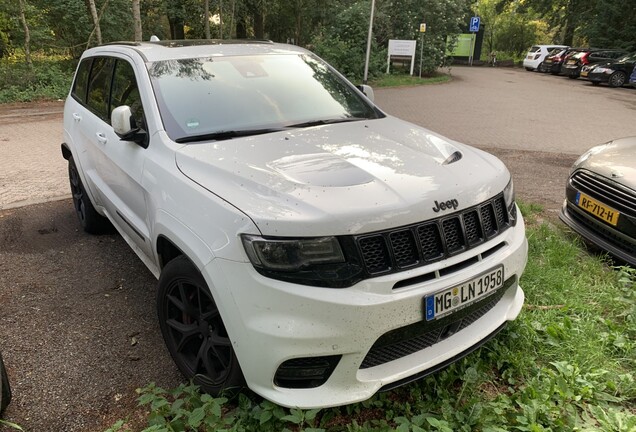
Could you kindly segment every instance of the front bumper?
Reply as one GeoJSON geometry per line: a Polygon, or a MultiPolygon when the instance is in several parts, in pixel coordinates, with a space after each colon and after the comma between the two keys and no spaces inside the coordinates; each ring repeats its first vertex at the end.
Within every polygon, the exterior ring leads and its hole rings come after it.
{"type": "Polygon", "coordinates": [[[256,272],[250,264],[215,258],[205,269],[204,275],[216,298],[248,386],[258,394],[285,407],[318,408],[347,404],[367,399],[382,388],[430,372],[466,354],[496,332],[508,321],[514,320],[520,312],[525,296],[517,283],[527,261],[527,243],[523,221],[520,216],[517,224],[495,238],[462,254],[419,268],[365,280],[349,288],[336,289],[304,286],[267,278],[256,272]],[[426,296],[461,284],[502,264],[508,287],[449,316],[461,316],[461,312],[473,314],[470,323],[460,327],[439,330],[446,332],[431,345],[402,356],[393,354],[389,361],[365,359],[376,342],[387,333],[418,329],[428,332],[424,316],[423,300],[426,296]],[[314,388],[290,388],[275,385],[277,369],[286,361],[316,357],[334,358],[338,359],[334,370],[322,385],[314,388]],[[432,279],[395,289],[397,282],[453,267],[462,269],[432,279]]]}
{"type": "Polygon", "coordinates": [[[598,73],[590,72],[586,77],[589,81],[603,83],[608,83],[610,74],[602,73],[598,73]]]}
{"type": "Polygon", "coordinates": [[[572,229],[588,241],[607,251],[611,254],[624,261],[632,266],[636,267],[636,254],[632,251],[636,251],[636,240],[600,221],[593,216],[580,209],[566,198],[564,202],[559,216],[562,221],[572,229]]]}

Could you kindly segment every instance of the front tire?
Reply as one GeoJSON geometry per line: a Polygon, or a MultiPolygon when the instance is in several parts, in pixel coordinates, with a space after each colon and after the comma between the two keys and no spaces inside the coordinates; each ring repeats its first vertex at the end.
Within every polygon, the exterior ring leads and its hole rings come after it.
{"type": "Polygon", "coordinates": [[[168,263],[161,272],[157,296],[157,307],[160,326],[167,347],[174,361],[181,372],[207,393],[215,396],[222,395],[230,397],[238,393],[244,386],[244,379],[235,353],[216,304],[203,277],[195,266],[184,256],[179,256],[168,263]]]}
{"type": "Polygon", "coordinates": [[[109,221],[104,217],[100,215],[94,207],[83,185],[73,157],[70,157],[68,161],[68,168],[70,185],[73,203],[77,216],[84,231],[93,234],[99,234],[105,232],[109,226],[109,221]]]}
{"type": "Polygon", "coordinates": [[[608,82],[609,86],[614,88],[618,87],[622,87],[625,84],[626,80],[626,75],[624,72],[618,71],[612,74],[609,78],[608,82]]]}

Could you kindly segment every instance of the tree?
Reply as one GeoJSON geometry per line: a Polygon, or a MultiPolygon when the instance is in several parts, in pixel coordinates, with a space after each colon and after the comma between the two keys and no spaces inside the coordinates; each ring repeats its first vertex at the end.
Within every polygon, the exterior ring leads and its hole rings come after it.
{"type": "Polygon", "coordinates": [[[32,66],[32,63],[30,51],[30,31],[27,22],[25,14],[25,0],[19,0],[20,18],[24,29],[25,39],[24,45],[25,53],[25,57],[26,63],[30,66],[32,66]]]}
{"type": "Polygon", "coordinates": [[[90,14],[92,18],[94,26],[94,30],[97,40],[97,42],[100,46],[102,43],[102,37],[99,19],[95,3],[95,0],[88,0],[88,5],[90,14]]]}
{"type": "Polygon", "coordinates": [[[132,0],[132,9],[134,28],[134,41],[142,41],[142,27],[140,7],[140,0],[132,0]]]}
{"type": "Polygon", "coordinates": [[[205,36],[206,40],[211,38],[210,31],[210,23],[209,4],[209,0],[204,0],[204,22],[205,36]]]}

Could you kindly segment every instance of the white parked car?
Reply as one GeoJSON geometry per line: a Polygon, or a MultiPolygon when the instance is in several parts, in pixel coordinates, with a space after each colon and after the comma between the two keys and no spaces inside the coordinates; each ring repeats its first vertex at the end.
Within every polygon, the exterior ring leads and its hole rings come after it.
{"type": "Polygon", "coordinates": [[[526,56],[523,61],[523,66],[526,70],[531,71],[539,70],[542,63],[547,56],[553,49],[558,48],[569,48],[568,46],[562,45],[533,45],[529,50],[526,56]]]}
{"type": "Polygon", "coordinates": [[[158,315],[165,342],[180,371],[211,394],[247,386],[269,400],[289,407],[325,407],[365,400],[376,392],[429,374],[473,351],[519,314],[525,297],[518,282],[527,260],[527,243],[509,172],[496,157],[384,114],[371,100],[371,89],[363,85],[364,94],[312,53],[297,47],[265,42],[172,41],[151,43],[119,43],[92,48],[83,54],[65,107],[63,155],[68,161],[74,207],[86,232],[98,232],[108,219],[159,281],[157,296],[158,315]]]}

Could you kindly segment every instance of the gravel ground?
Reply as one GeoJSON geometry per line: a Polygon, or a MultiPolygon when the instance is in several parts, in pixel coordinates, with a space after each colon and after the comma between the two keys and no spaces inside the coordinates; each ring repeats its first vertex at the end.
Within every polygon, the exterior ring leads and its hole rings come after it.
{"type": "Polygon", "coordinates": [[[69,200],[0,211],[0,288],[0,338],[2,351],[11,381],[14,398],[5,415],[6,419],[21,425],[28,431],[101,431],[133,411],[136,404],[135,389],[153,381],[162,386],[175,387],[182,379],[165,348],[159,329],[154,306],[156,280],[117,233],[91,237],[81,231],[69,200]]]}

